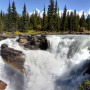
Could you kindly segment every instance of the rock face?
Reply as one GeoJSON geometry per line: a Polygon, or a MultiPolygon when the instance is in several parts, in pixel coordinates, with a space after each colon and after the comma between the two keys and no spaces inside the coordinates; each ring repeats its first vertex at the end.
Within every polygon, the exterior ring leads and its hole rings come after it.
{"type": "Polygon", "coordinates": [[[6,88],[7,84],[0,80],[0,90],[4,90],[6,88]]]}
{"type": "Polygon", "coordinates": [[[0,36],[0,41],[8,38],[15,38],[15,36],[0,36]]]}
{"type": "Polygon", "coordinates": [[[16,41],[18,41],[20,45],[24,46],[26,48],[30,48],[28,49],[35,50],[39,49],[43,50],[47,50],[49,46],[49,42],[47,40],[45,35],[30,35],[26,36],[19,36],[19,39],[16,41]]]}
{"type": "Polygon", "coordinates": [[[23,67],[25,60],[22,56],[24,55],[21,51],[15,50],[11,48],[9,48],[7,44],[2,44],[1,49],[1,55],[2,57],[5,62],[10,64],[14,66],[21,71],[23,71],[24,67],[23,67]]]}

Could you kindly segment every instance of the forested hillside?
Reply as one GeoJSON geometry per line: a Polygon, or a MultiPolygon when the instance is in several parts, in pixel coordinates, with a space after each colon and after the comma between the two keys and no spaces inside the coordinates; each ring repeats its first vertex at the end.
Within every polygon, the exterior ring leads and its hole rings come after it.
{"type": "Polygon", "coordinates": [[[45,7],[44,5],[43,13],[43,17],[40,17],[40,16],[36,10],[34,11],[36,12],[31,14],[33,15],[29,15],[27,9],[26,10],[26,5],[24,4],[22,12],[22,15],[19,14],[16,9],[15,3],[13,0],[12,6],[10,2],[9,3],[7,11],[7,13],[4,13],[1,9],[0,16],[0,32],[2,33],[3,31],[10,32],[14,32],[18,31],[23,32],[27,32],[29,30],[41,31],[56,32],[73,32],[71,31],[76,32],[80,32],[78,31],[83,32],[85,30],[89,31],[90,29],[90,16],[89,14],[86,18],[83,11],[83,13],[81,17],[78,15],[76,10],[75,10],[70,13],[67,11],[67,7],[65,5],[64,10],[61,16],[60,16],[58,4],[57,0],[56,1],[55,3],[54,0],[50,0],[50,4],[48,6],[48,10],[46,13],[45,7]]]}

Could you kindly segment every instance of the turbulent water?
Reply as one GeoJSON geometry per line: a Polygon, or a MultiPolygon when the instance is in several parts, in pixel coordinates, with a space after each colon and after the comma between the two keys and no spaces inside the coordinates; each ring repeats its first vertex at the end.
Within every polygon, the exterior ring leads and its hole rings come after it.
{"type": "Polygon", "coordinates": [[[25,73],[24,75],[20,73],[20,72],[9,65],[5,64],[0,55],[0,80],[1,80],[7,83],[8,85],[5,90],[77,90],[78,86],[78,83],[88,78],[90,78],[90,75],[86,74],[84,75],[85,70],[88,68],[88,63],[90,63],[90,36],[86,35],[49,35],[48,34],[47,39],[50,43],[50,47],[47,51],[39,50],[29,50],[19,46],[19,45],[16,41],[16,39],[8,39],[1,41],[0,42],[0,46],[4,43],[8,44],[8,46],[15,49],[20,50],[24,53],[24,56],[26,61],[24,65],[25,69],[25,73]]]}

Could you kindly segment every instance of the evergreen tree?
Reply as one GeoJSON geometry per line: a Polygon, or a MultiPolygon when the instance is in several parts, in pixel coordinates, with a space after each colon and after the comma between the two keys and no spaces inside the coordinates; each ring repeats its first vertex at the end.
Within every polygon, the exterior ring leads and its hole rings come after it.
{"type": "Polygon", "coordinates": [[[78,15],[76,16],[77,20],[77,31],[79,31],[80,27],[80,16],[78,15]]]}
{"type": "Polygon", "coordinates": [[[26,32],[28,28],[27,16],[26,5],[24,3],[24,6],[22,14],[22,32],[26,32]]]}
{"type": "Polygon", "coordinates": [[[7,31],[11,32],[12,30],[12,12],[10,2],[10,0],[9,0],[9,4],[7,17],[7,31]]]}
{"type": "Polygon", "coordinates": [[[74,20],[72,21],[74,21],[73,25],[74,29],[74,31],[77,31],[75,32],[79,31],[78,25],[78,21],[76,11],[75,9],[74,14],[74,20]]]}
{"type": "Polygon", "coordinates": [[[1,16],[1,20],[3,20],[3,14],[2,9],[0,14],[1,16]]]}
{"type": "Polygon", "coordinates": [[[90,15],[88,15],[86,20],[87,24],[87,29],[90,30],[90,15]]]}
{"type": "Polygon", "coordinates": [[[86,24],[84,12],[83,13],[80,19],[80,27],[86,27],[86,24]]]}
{"type": "Polygon", "coordinates": [[[42,27],[43,31],[47,30],[47,18],[45,10],[45,6],[44,5],[43,16],[42,27]]]}
{"type": "Polygon", "coordinates": [[[16,31],[17,29],[17,13],[15,3],[13,0],[12,7],[12,21],[13,31],[16,31]]]}
{"type": "Polygon", "coordinates": [[[37,17],[37,25],[41,25],[42,21],[41,17],[40,16],[39,14],[37,17]]]}
{"type": "Polygon", "coordinates": [[[62,18],[62,29],[63,31],[67,31],[68,30],[67,21],[67,14],[66,16],[67,11],[66,4],[65,6],[62,18]]]}
{"type": "Polygon", "coordinates": [[[73,31],[73,12],[71,12],[70,15],[70,27],[69,25],[70,29],[70,32],[73,31]]]}
{"type": "Polygon", "coordinates": [[[27,14],[27,27],[28,31],[30,28],[30,17],[28,13],[27,14]]]}
{"type": "Polygon", "coordinates": [[[37,22],[38,12],[35,10],[34,20],[33,23],[34,21],[33,25],[33,29],[36,30],[37,30],[37,22]]]}
{"type": "Polygon", "coordinates": [[[0,18],[0,33],[4,32],[3,31],[3,23],[1,17],[0,18]]]}
{"type": "Polygon", "coordinates": [[[67,27],[69,32],[71,32],[70,29],[70,16],[68,11],[67,14],[67,27]]]}
{"type": "Polygon", "coordinates": [[[22,32],[22,17],[18,15],[17,18],[17,27],[20,32],[22,32]]]}
{"type": "Polygon", "coordinates": [[[55,6],[54,19],[54,27],[56,32],[58,28],[58,15],[57,10],[58,12],[57,6],[58,8],[57,4],[57,0],[56,1],[55,6]]]}
{"type": "Polygon", "coordinates": [[[30,28],[33,29],[35,28],[33,28],[34,26],[34,12],[30,17],[30,28]]]}
{"type": "Polygon", "coordinates": [[[48,8],[48,30],[50,31],[54,31],[54,1],[52,0],[50,0],[50,4],[48,8]]]}
{"type": "Polygon", "coordinates": [[[59,9],[58,7],[58,11],[57,22],[57,31],[60,31],[60,18],[59,13],[59,9]]]}

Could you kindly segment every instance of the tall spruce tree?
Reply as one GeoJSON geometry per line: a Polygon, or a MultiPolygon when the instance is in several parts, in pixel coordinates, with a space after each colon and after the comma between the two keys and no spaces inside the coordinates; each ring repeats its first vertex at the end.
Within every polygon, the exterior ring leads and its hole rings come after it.
{"type": "Polygon", "coordinates": [[[7,17],[7,31],[11,32],[12,30],[12,12],[10,2],[10,0],[9,0],[9,4],[7,17]]]}
{"type": "Polygon", "coordinates": [[[83,13],[80,19],[80,27],[86,27],[86,24],[84,12],[83,13]]]}
{"type": "Polygon", "coordinates": [[[28,31],[30,28],[30,17],[28,13],[27,14],[27,27],[28,31]]]}
{"type": "Polygon", "coordinates": [[[71,12],[70,15],[70,32],[73,31],[73,12],[71,12]]]}
{"type": "Polygon", "coordinates": [[[67,31],[68,30],[67,21],[67,13],[66,15],[67,11],[66,5],[65,4],[64,11],[62,17],[62,29],[63,31],[67,31]]]}
{"type": "Polygon", "coordinates": [[[37,30],[37,21],[38,13],[36,9],[35,11],[33,24],[33,29],[36,30],[37,30]]]}
{"type": "Polygon", "coordinates": [[[78,24],[78,20],[76,12],[76,10],[74,10],[74,18],[73,22],[74,20],[73,27],[74,31],[77,31],[75,32],[79,31],[78,24]]]}
{"type": "Polygon", "coordinates": [[[86,21],[87,23],[87,29],[90,30],[90,13],[87,17],[86,21]]]}
{"type": "Polygon", "coordinates": [[[22,32],[26,32],[28,28],[27,15],[26,6],[24,2],[24,5],[22,15],[22,32]]]}
{"type": "Polygon", "coordinates": [[[71,32],[70,27],[70,19],[69,10],[67,13],[67,25],[69,33],[71,32]]]}
{"type": "Polygon", "coordinates": [[[34,12],[30,17],[30,28],[33,29],[35,28],[33,28],[34,26],[34,12]]]}
{"type": "Polygon", "coordinates": [[[57,31],[60,31],[60,18],[59,13],[59,9],[58,7],[58,11],[57,22],[57,31]]]}
{"type": "Polygon", "coordinates": [[[0,18],[0,33],[4,32],[3,31],[3,23],[1,17],[0,18]]]}
{"type": "Polygon", "coordinates": [[[17,29],[17,13],[15,3],[13,0],[12,7],[12,21],[13,31],[14,33],[17,29]]]}
{"type": "Polygon", "coordinates": [[[45,6],[44,5],[43,15],[42,28],[43,31],[47,30],[47,18],[45,10],[45,6]]]}
{"type": "Polygon", "coordinates": [[[54,18],[54,26],[56,32],[58,28],[58,12],[57,14],[58,11],[57,0],[56,1],[55,5],[54,18]]]}
{"type": "Polygon", "coordinates": [[[54,31],[54,1],[52,0],[50,0],[50,4],[48,8],[48,30],[50,31],[54,31]]]}

